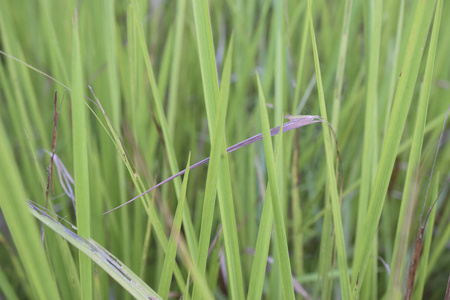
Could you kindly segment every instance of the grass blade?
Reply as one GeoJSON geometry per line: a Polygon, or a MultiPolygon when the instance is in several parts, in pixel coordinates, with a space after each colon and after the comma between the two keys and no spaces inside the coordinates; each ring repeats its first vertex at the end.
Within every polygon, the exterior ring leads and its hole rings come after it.
{"type": "MultiPolygon", "coordinates": [[[[41,299],[60,299],[55,280],[52,275],[49,263],[44,253],[40,239],[38,230],[26,207],[24,187],[20,179],[17,166],[12,158],[13,153],[9,143],[0,143],[0,158],[2,169],[0,173],[0,207],[9,229],[27,277],[32,288],[32,293],[41,299]]],[[[3,141],[7,141],[3,125],[3,123],[0,123],[0,137],[3,141]]]]}
{"type": "MultiPolygon", "coordinates": [[[[217,74],[208,4],[207,0],[193,1],[194,16],[203,87],[206,110],[212,147],[217,143],[217,159],[220,160],[219,174],[218,191],[218,198],[224,230],[224,239],[229,283],[232,299],[244,299],[244,292],[239,249],[236,230],[235,211],[232,198],[230,176],[226,152],[225,129],[225,123],[219,128],[213,125],[215,120],[220,118],[220,114],[225,114],[224,110],[216,110],[218,106],[224,105],[223,102],[228,101],[228,97],[229,83],[231,74],[231,51],[229,50],[226,61],[230,61],[225,63],[221,89],[219,98],[218,78],[217,74]],[[230,73],[225,73],[227,68],[230,73]]],[[[203,214],[203,218],[211,218],[209,221],[205,221],[206,228],[203,228],[203,221],[202,224],[201,233],[205,234],[203,239],[200,235],[198,261],[200,270],[204,272],[206,265],[206,255],[202,256],[200,253],[206,254],[209,246],[209,237],[211,233],[211,228],[208,222],[212,222],[212,216],[204,215],[213,212],[214,204],[210,205],[211,211],[205,210],[207,191],[205,191],[205,200],[203,214]]],[[[208,178],[210,172],[215,171],[210,164],[208,171],[208,178]]],[[[196,299],[196,289],[194,285],[193,299],[196,299]]],[[[233,39],[229,44],[233,45],[233,39]]],[[[205,188],[208,189],[208,182],[205,188]]],[[[214,201],[214,199],[208,201],[214,201]]]]}
{"type": "MultiPolygon", "coordinates": [[[[72,68],[72,115],[74,166],[75,196],[76,201],[77,223],[78,231],[79,235],[86,238],[90,238],[91,232],[91,216],[89,190],[89,178],[87,148],[87,123],[83,98],[83,88],[84,82],[82,74],[82,64],[80,52],[78,21],[76,9],[73,21],[73,45],[72,68]]],[[[92,299],[92,267],[91,260],[85,255],[80,253],[80,277],[83,299],[92,299]]]]}
{"type": "Polygon", "coordinates": [[[185,173],[182,185],[181,197],[179,202],[177,208],[172,227],[171,234],[168,244],[165,257],[159,284],[158,291],[163,299],[167,299],[168,297],[174,267],[178,241],[180,233],[181,225],[185,202],[187,186],[189,175],[190,157],[189,153],[188,162],[186,168],[187,172],[185,173]]]}
{"type": "Polygon", "coordinates": [[[407,248],[407,245],[403,245],[399,242],[407,243],[410,230],[409,222],[404,223],[404,218],[407,206],[413,204],[409,200],[409,191],[411,190],[413,181],[412,180],[418,170],[420,157],[423,144],[424,134],[428,109],[435,57],[440,23],[440,18],[442,10],[442,0],[439,0],[438,2],[430,44],[426,68],[419,101],[419,106],[417,112],[413,142],[411,148],[404,188],[397,226],[393,255],[393,259],[391,265],[391,274],[386,295],[390,295],[401,294],[403,273],[407,248]]]}
{"type": "Polygon", "coordinates": [[[93,239],[87,239],[80,236],[63,225],[52,217],[43,209],[29,201],[29,210],[36,218],[74,246],[88,258],[97,264],[111,276],[115,280],[121,285],[132,295],[138,299],[161,299],[161,297],[155,292],[143,281],[136,275],[124,264],[115,257],[93,239]]]}
{"type": "Polygon", "coordinates": [[[353,265],[352,284],[356,283],[359,273],[359,282],[362,283],[364,279],[364,275],[371,249],[377,230],[395,160],[401,137],[405,123],[413,92],[413,88],[416,81],[423,52],[423,48],[427,37],[435,2],[434,0],[432,5],[429,1],[420,1],[417,6],[414,21],[409,40],[406,55],[404,59],[401,74],[398,83],[392,111],[388,127],[382,149],[376,176],[369,203],[368,212],[368,217],[365,221],[363,230],[366,234],[356,246],[359,250],[355,253],[355,257],[353,265]]]}
{"type": "MultiPolygon", "coordinates": [[[[170,167],[171,173],[175,173],[179,170],[174,150],[169,132],[166,118],[163,111],[161,102],[160,95],[147,49],[142,26],[137,17],[135,19],[135,24],[137,32],[137,39],[141,49],[147,71],[150,81],[156,113],[156,116],[163,134],[170,167]]],[[[187,206],[184,212],[183,222],[186,230],[186,236],[190,252],[196,257],[196,237],[193,229],[192,220],[190,217],[189,209],[187,206]]],[[[178,199],[180,198],[181,182],[179,179],[175,179],[174,183],[175,187],[175,191],[178,199]]],[[[135,16],[141,16],[139,12],[137,1],[133,0],[133,8],[135,16]]]]}
{"type": "MultiPolygon", "coordinates": [[[[341,295],[343,299],[350,299],[350,287],[348,281],[348,271],[345,246],[341,214],[334,167],[334,163],[332,151],[333,147],[330,141],[327,125],[323,123],[324,140],[326,156],[327,170],[329,189],[331,200],[331,204],[335,234],[335,240],[338,260],[341,289],[341,295]]],[[[327,119],[327,114],[324,96],[320,66],[313,22],[311,8],[311,1],[308,0],[308,5],[312,43],[317,81],[317,84],[319,92],[319,100],[321,115],[324,119],[327,119]]]]}
{"type": "Polygon", "coordinates": [[[289,256],[283,213],[282,212],[282,206],[280,202],[278,187],[278,181],[275,170],[274,157],[271,139],[270,136],[270,128],[264,96],[259,78],[257,75],[258,81],[259,101],[263,134],[264,138],[263,138],[267,169],[268,173],[272,207],[274,218],[274,224],[275,230],[277,251],[280,269],[283,297],[285,299],[295,299],[292,279],[292,275],[289,256]]]}

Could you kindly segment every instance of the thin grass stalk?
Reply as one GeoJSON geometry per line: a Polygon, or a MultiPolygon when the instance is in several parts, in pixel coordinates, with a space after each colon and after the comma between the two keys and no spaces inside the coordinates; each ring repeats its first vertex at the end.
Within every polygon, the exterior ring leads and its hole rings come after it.
{"type": "Polygon", "coordinates": [[[273,148],[270,136],[270,129],[265,100],[258,74],[257,74],[258,84],[259,102],[263,132],[263,138],[267,169],[269,178],[269,184],[271,192],[271,200],[274,219],[277,252],[281,278],[282,290],[284,299],[295,299],[292,281],[292,274],[289,257],[287,240],[280,196],[278,185],[278,178],[275,171],[273,148]]]}
{"type": "Polygon", "coordinates": [[[398,71],[398,67],[400,58],[399,56],[403,30],[404,6],[405,0],[400,0],[398,20],[397,23],[397,28],[395,40],[395,44],[394,49],[392,55],[392,60],[391,65],[392,65],[387,96],[388,101],[387,102],[385,116],[385,123],[383,129],[385,132],[387,129],[388,123],[394,97],[395,93],[395,85],[397,81],[398,71]]]}
{"type": "Polygon", "coordinates": [[[440,22],[440,18],[442,10],[442,0],[439,0],[436,9],[432,34],[431,37],[423,83],[420,94],[419,103],[415,125],[414,136],[411,149],[403,192],[401,205],[398,220],[393,255],[393,259],[391,263],[391,269],[392,271],[390,276],[386,295],[392,295],[401,291],[401,286],[403,275],[407,247],[398,244],[403,239],[408,242],[409,230],[402,234],[402,229],[404,222],[404,217],[407,206],[412,204],[409,198],[413,176],[418,172],[423,143],[427,115],[430,97],[431,85],[433,77],[433,73],[440,22]]]}
{"type": "MultiPolygon", "coordinates": [[[[203,86],[205,103],[212,146],[214,146],[214,142],[219,143],[217,139],[223,139],[220,145],[221,155],[219,178],[217,190],[221,216],[221,220],[224,228],[224,238],[227,266],[229,288],[233,299],[244,299],[244,293],[241,266],[237,237],[235,216],[235,212],[232,198],[230,176],[226,151],[225,131],[223,130],[216,133],[213,123],[216,118],[220,118],[216,114],[216,107],[223,104],[219,102],[225,100],[221,97],[228,96],[229,85],[221,86],[221,93],[219,99],[219,92],[213,41],[212,37],[210,17],[208,4],[206,0],[199,1],[193,0],[194,17],[203,86]]],[[[199,269],[204,272],[206,265],[206,255],[209,245],[209,237],[211,233],[208,223],[204,223],[207,227],[204,228],[202,223],[201,236],[203,231],[204,237],[200,236],[199,246],[198,263],[199,269]]],[[[194,283],[193,299],[197,299],[196,287],[194,283]]],[[[212,214],[214,211],[207,211],[203,210],[203,213],[212,214]]],[[[222,84],[227,81],[222,78],[222,84]]],[[[203,214],[203,218],[209,217],[203,214]]],[[[218,113],[223,113],[219,109],[218,113]]],[[[207,183],[205,188],[209,188],[207,183]]],[[[206,200],[206,190],[205,192],[205,202],[206,200]]],[[[212,204],[210,208],[214,207],[212,204]]]]}
{"type": "MultiPolygon", "coordinates": [[[[259,225],[257,239],[255,249],[254,258],[251,271],[250,280],[247,298],[249,300],[254,300],[261,299],[262,297],[264,282],[268,260],[269,248],[272,234],[273,220],[273,213],[270,186],[268,183],[266,190],[262,195],[264,199],[263,207],[259,225]]],[[[280,159],[276,159],[276,167],[278,168],[282,162],[280,159]]],[[[281,149],[281,142],[278,143],[276,153],[279,153],[281,149]]]]}
{"type": "MultiPolygon", "coordinates": [[[[418,275],[416,279],[415,288],[413,294],[413,300],[419,300],[424,298],[423,294],[427,277],[428,264],[430,257],[431,243],[433,236],[434,226],[437,208],[435,206],[430,213],[430,215],[424,234],[423,252],[421,255],[421,260],[420,260],[417,273],[418,275]]],[[[440,181],[440,174],[438,173],[431,188],[430,195],[430,199],[436,199],[438,196],[438,184],[440,181]]],[[[438,1],[442,3],[444,1],[438,1]]],[[[438,14],[438,11],[435,12],[438,14]]],[[[439,2],[438,5],[439,8],[439,2]]]]}
{"type": "MultiPolygon", "coordinates": [[[[373,184],[378,158],[378,98],[378,88],[379,66],[381,30],[383,1],[372,1],[366,4],[369,16],[368,20],[370,32],[370,47],[368,61],[368,71],[365,118],[364,119],[364,136],[361,169],[361,182],[359,195],[355,243],[358,244],[362,237],[366,234],[363,230],[363,225],[368,213],[367,209],[369,197],[373,184]]],[[[364,291],[363,297],[374,297],[376,285],[377,271],[376,265],[377,259],[376,248],[373,249],[372,261],[370,265],[370,274],[371,284],[368,284],[368,289],[358,288],[364,291]]]]}
{"type": "MultiPolygon", "coordinates": [[[[344,13],[342,29],[341,37],[340,42],[338,63],[335,80],[333,102],[333,109],[331,121],[331,124],[336,133],[338,133],[339,125],[339,119],[341,104],[343,88],[345,65],[346,67],[347,48],[348,44],[349,30],[351,18],[351,14],[353,6],[353,0],[346,0],[344,7],[344,13]]],[[[307,22],[307,20],[304,21],[307,22]]]]}
{"type": "MultiPolygon", "coordinates": [[[[137,32],[137,39],[141,49],[150,81],[157,118],[160,124],[164,139],[170,168],[172,174],[176,173],[179,170],[175,154],[170,135],[169,134],[167,122],[162,107],[160,95],[149,56],[142,26],[137,18],[135,20],[135,24],[137,32]]],[[[183,223],[185,227],[188,246],[191,253],[196,257],[196,236],[193,227],[188,207],[184,211],[183,223]]],[[[180,179],[175,179],[174,182],[177,199],[180,199],[181,183],[180,179]]],[[[134,13],[137,17],[140,15],[138,6],[136,0],[132,1],[134,13]]]]}
{"type": "MultiPolygon", "coordinates": [[[[79,235],[85,238],[90,238],[91,232],[91,211],[90,206],[89,183],[88,156],[87,149],[87,141],[88,137],[86,127],[87,120],[85,114],[85,109],[83,99],[83,88],[84,82],[82,72],[82,61],[81,61],[77,10],[75,10],[73,21],[73,39],[72,74],[72,117],[73,139],[73,154],[74,172],[76,207],[77,226],[79,235]]],[[[92,299],[93,294],[92,289],[92,267],[91,260],[80,251],[80,277],[83,299],[92,299]]]]}
{"type": "Polygon", "coordinates": [[[370,199],[368,210],[368,216],[364,224],[364,232],[366,233],[356,246],[355,258],[353,264],[352,285],[356,285],[357,279],[360,285],[363,281],[368,260],[375,236],[377,232],[378,224],[384,204],[386,194],[393,168],[397,152],[408,111],[411,102],[414,85],[416,81],[429,26],[434,8],[434,1],[432,6],[428,1],[420,1],[417,8],[405,58],[403,62],[402,71],[397,88],[391,116],[382,149],[376,176],[370,199]]]}
{"type": "Polygon", "coordinates": [[[161,275],[160,276],[158,290],[159,295],[164,299],[168,298],[175,261],[177,246],[180,233],[181,226],[186,196],[187,185],[189,176],[190,156],[189,153],[188,161],[186,167],[186,172],[183,181],[182,186],[181,197],[179,202],[177,208],[173,222],[170,236],[167,248],[161,275]]]}
{"type": "MultiPolygon", "coordinates": [[[[2,184],[0,184],[0,207],[12,237],[28,281],[30,290],[29,296],[35,296],[41,299],[60,299],[55,279],[52,275],[49,262],[43,250],[38,229],[27,209],[25,200],[26,198],[25,189],[20,179],[17,166],[12,158],[14,156],[9,143],[0,143],[0,158],[2,169],[0,176],[2,184]]],[[[5,131],[3,122],[0,122],[0,136],[3,141],[8,141],[5,131]]]]}
{"type": "MultiPolygon", "coordinates": [[[[341,290],[341,295],[343,299],[350,299],[350,288],[348,280],[348,271],[344,237],[338,192],[334,167],[334,162],[331,143],[327,125],[323,123],[322,124],[326,156],[328,180],[330,194],[334,228],[335,230],[335,241],[336,245],[339,269],[341,290]]],[[[321,114],[322,118],[327,119],[327,114],[325,102],[318,53],[315,36],[314,27],[311,10],[311,1],[308,0],[308,5],[311,35],[317,81],[317,84],[319,92],[319,101],[321,114]]]]}
{"type": "Polygon", "coordinates": [[[180,72],[183,44],[183,40],[184,26],[186,11],[186,6],[187,0],[177,0],[177,6],[175,20],[175,37],[174,44],[172,52],[172,61],[170,73],[170,79],[168,97],[168,122],[169,132],[171,136],[174,136],[175,125],[177,110],[176,111],[178,100],[178,93],[180,77],[180,72]]]}

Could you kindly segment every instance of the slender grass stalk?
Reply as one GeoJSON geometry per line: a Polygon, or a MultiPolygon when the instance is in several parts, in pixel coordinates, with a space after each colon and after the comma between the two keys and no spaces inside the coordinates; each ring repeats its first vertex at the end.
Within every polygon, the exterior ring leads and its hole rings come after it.
{"type": "MultiPolygon", "coordinates": [[[[427,226],[424,232],[424,243],[423,250],[419,264],[417,272],[418,275],[416,280],[413,298],[417,300],[423,299],[423,293],[425,286],[427,275],[427,269],[430,256],[431,241],[433,236],[432,232],[433,232],[436,214],[436,207],[434,207],[430,213],[430,217],[426,226],[427,226]]],[[[430,192],[430,199],[436,199],[438,196],[438,185],[440,177],[440,174],[437,175],[430,192]]],[[[436,14],[435,23],[439,13],[437,9],[436,14]]],[[[443,1],[439,1],[437,8],[441,5],[443,1]]],[[[434,28],[433,33],[434,35],[434,28]]]]}
{"type": "Polygon", "coordinates": [[[439,0],[436,9],[432,34],[430,42],[430,48],[427,59],[426,68],[419,101],[419,106],[417,112],[413,141],[410,154],[400,210],[398,220],[393,255],[393,259],[391,265],[392,272],[390,278],[386,295],[401,294],[401,286],[406,254],[407,249],[406,245],[400,245],[401,240],[406,244],[408,240],[409,232],[409,225],[403,232],[404,222],[404,217],[407,206],[412,204],[409,198],[409,192],[412,187],[412,180],[419,168],[419,163],[423,142],[430,95],[437,44],[442,8],[442,0],[439,0]]]}
{"type": "Polygon", "coordinates": [[[355,257],[353,265],[352,284],[355,285],[357,281],[361,283],[363,281],[370,252],[376,233],[392,171],[401,136],[412,97],[413,87],[417,77],[423,51],[434,6],[428,2],[420,1],[417,6],[413,25],[408,44],[406,55],[404,59],[400,78],[398,83],[391,116],[382,149],[376,176],[369,203],[368,212],[368,216],[364,223],[364,230],[365,234],[356,247],[360,250],[355,253],[355,257]]]}
{"type": "Polygon", "coordinates": [[[268,172],[269,182],[270,187],[272,208],[273,212],[277,251],[280,268],[281,280],[283,296],[284,299],[295,299],[291,276],[292,276],[288,250],[287,240],[280,196],[278,188],[278,179],[275,170],[273,149],[270,137],[270,129],[264,96],[259,78],[257,74],[258,81],[259,101],[261,115],[261,119],[263,131],[263,139],[266,158],[266,164],[268,172]]]}
{"type": "MultiPolygon", "coordinates": [[[[162,109],[159,91],[157,85],[145,42],[144,34],[142,26],[137,18],[135,20],[135,24],[137,32],[137,39],[141,49],[144,59],[152,90],[156,113],[158,121],[159,121],[164,138],[171,172],[176,174],[178,168],[173,146],[171,140],[166,119],[162,109]]],[[[196,257],[196,239],[195,234],[190,216],[188,207],[185,208],[183,222],[186,228],[186,236],[190,252],[196,257]]],[[[178,200],[181,189],[181,183],[179,179],[175,179],[174,183],[178,200]]],[[[133,0],[133,9],[136,16],[140,15],[137,2],[133,0]]]]}
{"type": "Polygon", "coordinates": [[[348,44],[350,23],[351,19],[351,14],[353,7],[353,0],[346,0],[344,7],[344,13],[342,29],[339,51],[339,55],[337,70],[335,80],[333,99],[333,110],[331,122],[333,129],[338,133],[339,123],[339,118],[341,106],[342,89],[344,80],[344,75],[348,44]]]}
{"type": "Polygon", "coordinates": [[[400,44],[402,39],[404,14],[404,10],[405,10],[404,6],[405,1],[401,0],[399,7],[399,13],[396,33],[394,50],[392,56],[392,64],[391,77],[389,81],[389,86],[387,94],[388,100],[386,107],[385,118],[384,130],[386,130],[388,125],[389,117],[391,111],[393,98],[395,93],[395,85],[397,81],[396,79],[398,75],[398,68],[400,57],[400,44]]]}
{"type": "MultiPolygon", "coordinates": [[[[12,159],[13,155],[12,149],[8,143],[1,143],[0,148],[0,157],[2,168],[0,175],[2,184],[0,184],[0,207],[7,223],[24,269],[28,280],[31,286],[31,293],[42,299],[60,299],[55,279],[52,275],[47,258],[44,253],[39,237],[39,232],[37,227],[27,210],[25,200],[26,195],[18,171],[17,166],[12,159]]],[[[3,123],[0,123],[0,136],[3,140],[7,140],[3,123]]]]}
{"type": "MultiPolygon", "coordinates": [[[[370,192],[372,187],[377,166],[378,160],[378,107],[377,103],[379,102],[378,90],[379,64],[382,15],[383,1],[371,1],[365,6],[369,15],[368,19],[370,34],[368,65],[367,87],[365,117],[364,132],[364,137],[361,168],[361,181],[359,195],[356,232],[356,244],[358,244],[362,237],[366,234],[363,230],[363,224],[366,219],[368,213],[367,209],[370,192]]],[[[361,297],[376,298],[376,290],[377,268],[372,267],[376,266],[377,258],[376,248],[374,246],[370,271],[370,275],[372,280],[371,284],[367,285],[370,289],[359,288],[366,293],[361,297]]]]}
{"type": "Polygon", "coordinates": [[[171,51],[172,55],[172,61],[170,73],[170,78],[168,100],[168,122],[169,132],[171,136],[174,136],[175,125],[177,109],[179,84],[180,80],[180,71],[182,59],[183,39],[184,26],[186,11],[186,6],[187,0],[179,0],[177,3],[175,30],[175,34],[173,50],[171,51]]]}
{"type": "Polygon", "coordinates": [[[171,283],[171,279],[173,274],[173,270],[175,262],[176,251],[179,237],[186,196],[187,184],[189,176],[190,155],[189,153],[188,162],[186,168],[186,172],[183,181],[182,187],[181,196],[174,219],[169,240],[163,267],[158,288],[158,292],[163,299],[167,299],[171,283]]]}
{"type": "MultiPolygon", "coordinates": [[[[273,221],[272,203],[271,196],[270,185],[268,185],[264,194],[265,198],[258,231],[257,242],[255,247],[254,260],[252,267],[249,287],[248,298],[246,299],[261,299],[263,291],[265,272],[267,266],[270,242],[272,233],[273,221]]],[[[282,141],[279,139],[276,153],[279,153],[281,149],[282,141]]],[[[276,168],[281,164],[281,159],[276,159],[276,168]]]]}
{"type": "MultiPolygon", "coordinates": [[[[221,117],[215,113],[226,113],[220,110],[216,111],[216,107],[228,97],[229,84],[226,83],[228,79],[224,76],[222,79],[221,93],[219,98],[218,78],[217,75],[210,20],[207,0],[193,1],[194,18],[195,24],[203,87],[206,110],[208,121],[208,126],[211,138],[212,148],[217,143],[217,151],[221,151],[220,167],[218,183],[218,198],[224,230],[224,236],[227,265],[228,277],[230,285],[230,291],[233,299],[240,299],[244,298],[244,292],[238,242],[236,230],[235,212],[232,198],[230,176],[226,151],[226,146],[224,124],[221,131],[216,131],[216,126],[213,126],[215,120],[221,117]],[[219,143],[219,139],[224,140],[219,143]]],[[[205,201],[202,214],[203,218],[200,236],[199,245],[198,265],[201,272],[204,272],[206,265],[206,252],[209,246],[209,237],[211,233],[212,214],[214,209],[215,193],[209,196],[214,199],[207,200],[208,183],[207,182],[205,193],[205,201]],[[212,203],[205,203],[210,200],[212,203]]],[[[197,298],[196,286],[194,285],[193,299],[197,298]]]]}
{"type": "MultiPolygon", "coordinates": [[[[77,10],[75,10],[73,22],[73,45],[72,68],[72,117],[73,139],[75,193],[78,231],[79,235],[86,238],[90,238],[91,234],[91,211],[90,206],[89,183],[88,158],[87,147],[87,122],[83,100],[83,85],[82,64],[80,52],[78,17],[77,10]]],[[[83,299],[92,299],[93,294],[92,287],[92,264],[89,258],[80,252],[80,274],[82,293],[83,299]]]]}
{"type": "MultiPolygon", "coordinates": [[[[338,193],[337,188],[335,172],[333,164],[334,164],[332,156],[332,148],[328,131],[327,125],[323,123],[324,140],[326,156],[329,189],[331,200],[331,204],[335,234],[335,241],[336,245],[340,277],[341,293],[343,299],[350,299],[350,287],[348,281],[348,271],[344,238],[338,193]]],[[[317,85],[319,90],[319,99],[321,115],[324,119],[327,119],[327,114],[325,102],[318,53],[315,36],[314,27],[311,10],[311,1],[308,0],[308,5],[311,35],[317,81],[317,85]]]]}

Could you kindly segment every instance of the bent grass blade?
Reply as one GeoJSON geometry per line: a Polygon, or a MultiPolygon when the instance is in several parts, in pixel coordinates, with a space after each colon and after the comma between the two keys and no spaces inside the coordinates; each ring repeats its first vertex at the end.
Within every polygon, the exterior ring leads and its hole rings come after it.
{"type": "MultiPolygon", "coordinates": [[[[283,124],[282,128],[282,132],[285,132],[311,124],[323,122],[328,123],[320,117],[315,115],[295,116],[289,115],[285,117],[290,120],[290,121],[283,124]]],[[[144,195],[159,187],[168,182],[182,175],[187,171],[185,169],[171,176],[149,189],[138,195],[132,199],[104,213],[105,215],[126,205],[138,199],[144,195]]],[[[263,139],[263,135],[264,134],[260,133],[242,141],[234,145],[227,148],[227,153],[230,153],[261,140],[263,139]]],[[[196,163],[189,167],[189,170],[192,170],[209,162],[210,156],[196,163]]],[[[278,126],[270,130],[271,137],[279,134],[281,126],[278,126]]]]}

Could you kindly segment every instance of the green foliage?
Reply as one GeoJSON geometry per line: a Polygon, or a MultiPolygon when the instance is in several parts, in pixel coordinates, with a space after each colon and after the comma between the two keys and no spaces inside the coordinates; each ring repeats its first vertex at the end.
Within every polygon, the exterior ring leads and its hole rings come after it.
{"type": "MultiPolygon", "coordinates": [[[[329,299],[402,298],[433,160],[450,96],[450,39],[443,29],[450,28],[450,3],[442,1],[340,1],[209,1],[205,0],[149,1],[69,1],[41,0],[35,3],[3,0],[0,12],[0,171],[0,296],[8,299],[135,298],[236,299],[329,299]],[[327,124],[305,126],[270,138],[270,129],[283,124],[283,115],[317,115],[329,122],[335,131],[339,148],[333,141],[333,133],[327,124]],[[210,157],[209,165],[201,166],[146,194],[149,188],[181,170],[179,166],[191,166],[205,157],[210,157]],[[53,173],[48,167],[52,149],[55,89],[57,93],[58,125],[53,173]],[[226,148],[261,132],[265,139],[229,154],[226,148]],[[45,196],[48,174],[54,173],[48,209],[45,196]],[[104,215],[108,211],[141,194],[138,200],[104,215]],[[340,171],[337,149],[344,165],[340,171]],[[28,199],[37,204],[30,209],[28,199]],[[381,259],[389,266],[390,276],[381,259]]],[[[418,265],[413,298],[442,299],[447,285],[450,206],[446,188],[432,211],[423,241],[423,252],[418,265]]],[[[448,142],[444,138],[436,164],[425,212],[450,175],[450,154],[448,142]]]]}

